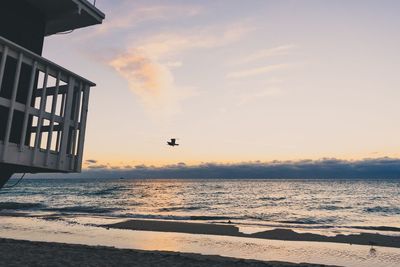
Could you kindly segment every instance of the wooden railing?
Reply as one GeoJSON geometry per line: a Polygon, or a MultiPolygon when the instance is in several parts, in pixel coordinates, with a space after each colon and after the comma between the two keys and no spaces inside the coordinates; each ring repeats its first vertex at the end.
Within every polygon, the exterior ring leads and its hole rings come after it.
{"type": "Polygon", "coordinates": [[[77,172],[81,170],[90,87],[95,86],[95,84],[64,68],[0,36],[0,162],[16,165],[33,172],[46,171],[77,172]]]}

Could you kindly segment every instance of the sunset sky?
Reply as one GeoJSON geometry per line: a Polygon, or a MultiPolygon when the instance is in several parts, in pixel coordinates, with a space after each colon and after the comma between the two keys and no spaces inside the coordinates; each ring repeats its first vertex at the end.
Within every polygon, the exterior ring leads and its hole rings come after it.
{"type": "Polygon", "coordinates": [[[93,161],[101,167],[175,164],[182,161],[188,164],[199,164],[203,162],[236,163],[241,162],[330,158],[351,159],[390,157],[400,157],[400,33],[400,1],[340,0],[336,1],[286,0],[218,1],[166,1],[98,0],[96,5],[107,15],[103,25],[75,31],[70,34],[47,37],[43,56],[97,83],[97,87],[92,89],[84,159],[93,161]],[[180,147],[168,147],[165,142],[172,137],[179,138],[180,147]]]}

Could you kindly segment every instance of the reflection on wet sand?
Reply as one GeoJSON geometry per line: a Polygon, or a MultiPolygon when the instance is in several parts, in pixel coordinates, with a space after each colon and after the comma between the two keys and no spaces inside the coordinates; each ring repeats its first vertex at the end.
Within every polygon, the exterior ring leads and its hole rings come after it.
{"type": "Polygon", "coordinates": [[[165,232],[172,232],[214,235],[231,236],[251,238],[271,239],[276,240],[301,241],[328,242],[342,243],[364,245],[374,245],[400,248],[400,236],[388,236],[377,234],[364,233],[347,235],[326,236],[317,234],[307,233],[298,233],[290,229],[274,229],[250,234],[240,233],[238,227],[231,225],[215,224],[195,223],[179,222],[146,220],[129,220],[104,226],[108,228],[139,230],[165,232]]]}

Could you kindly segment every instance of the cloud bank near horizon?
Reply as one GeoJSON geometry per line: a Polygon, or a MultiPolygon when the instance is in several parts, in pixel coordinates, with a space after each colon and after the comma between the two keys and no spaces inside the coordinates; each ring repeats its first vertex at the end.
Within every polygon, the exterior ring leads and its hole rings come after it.
{"type": "Polygon", "coordinates": [[[379,178],[388,178],[393,179],[400,178],[400,158],[385,158],[366,159],[355,161],[342,160],[334,158],[326,158],[318,160],[283,161],[261,162],[255,162],[232,164],[205,163],[200,165],[190,166],[182,162],[180,163],[158,167],[142,165],[118,167],[102,164],[91,164],[89,169],[84,170],[81,174],[44,174],[32,175],[29,177],[58,178],[118,178],[122,177],[127,178],[183,178],[190,179],[213,178],[219,178],[223,179],[234,178],[256,179],[261,178],[300,178],[311,178],[315,179],[334,178],[364,178],[368,179],[379,178]]]}

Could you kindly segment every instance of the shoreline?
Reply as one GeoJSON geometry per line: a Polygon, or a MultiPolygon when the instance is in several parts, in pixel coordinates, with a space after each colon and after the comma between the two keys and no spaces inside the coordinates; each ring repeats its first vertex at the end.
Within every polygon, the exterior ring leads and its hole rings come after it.
{"type": "Polygon", "coordinates": [[[250,266],[255,267],[259,266],[268,267],[318,267],[329,266],[333,267],[333,265],[327,265],[304,263],[295,263],[276,261],[264,261],[236,258],[213,255],[205,255],[193,253],[187,253],[160,251],[152,251],[132,249],[121,249],[113,247],[101,246],[92,246],[52,242],[45,242],[22,240],[0,238],[0,262],[6,266],[39,266],[43,265],[50,266],[141,266],[192,266],[196,267],[221,266],[245,267],[250,266]]]}
{"type": "Polygon", "coordinates": [[[367,233],[351,234],[347,235],[339,234],[335,236],[327,236],[311,233],[298,233],[290,229],[278,228],[250,234],[239,232],[239,228],[235,225],[223,224],[194,223],[154,220],[147,220],[131,219],[125,221],[111,224],[99,225],[108,229],[112,228],[117,229],[146,231],[182,233],[212,235],[254,238],[287,241],[301,241],[322,242],[339,243],[361,245],[379,246],[396,248],[400,248],[400,236],[392,236],[377,234],[367,233]]]}

